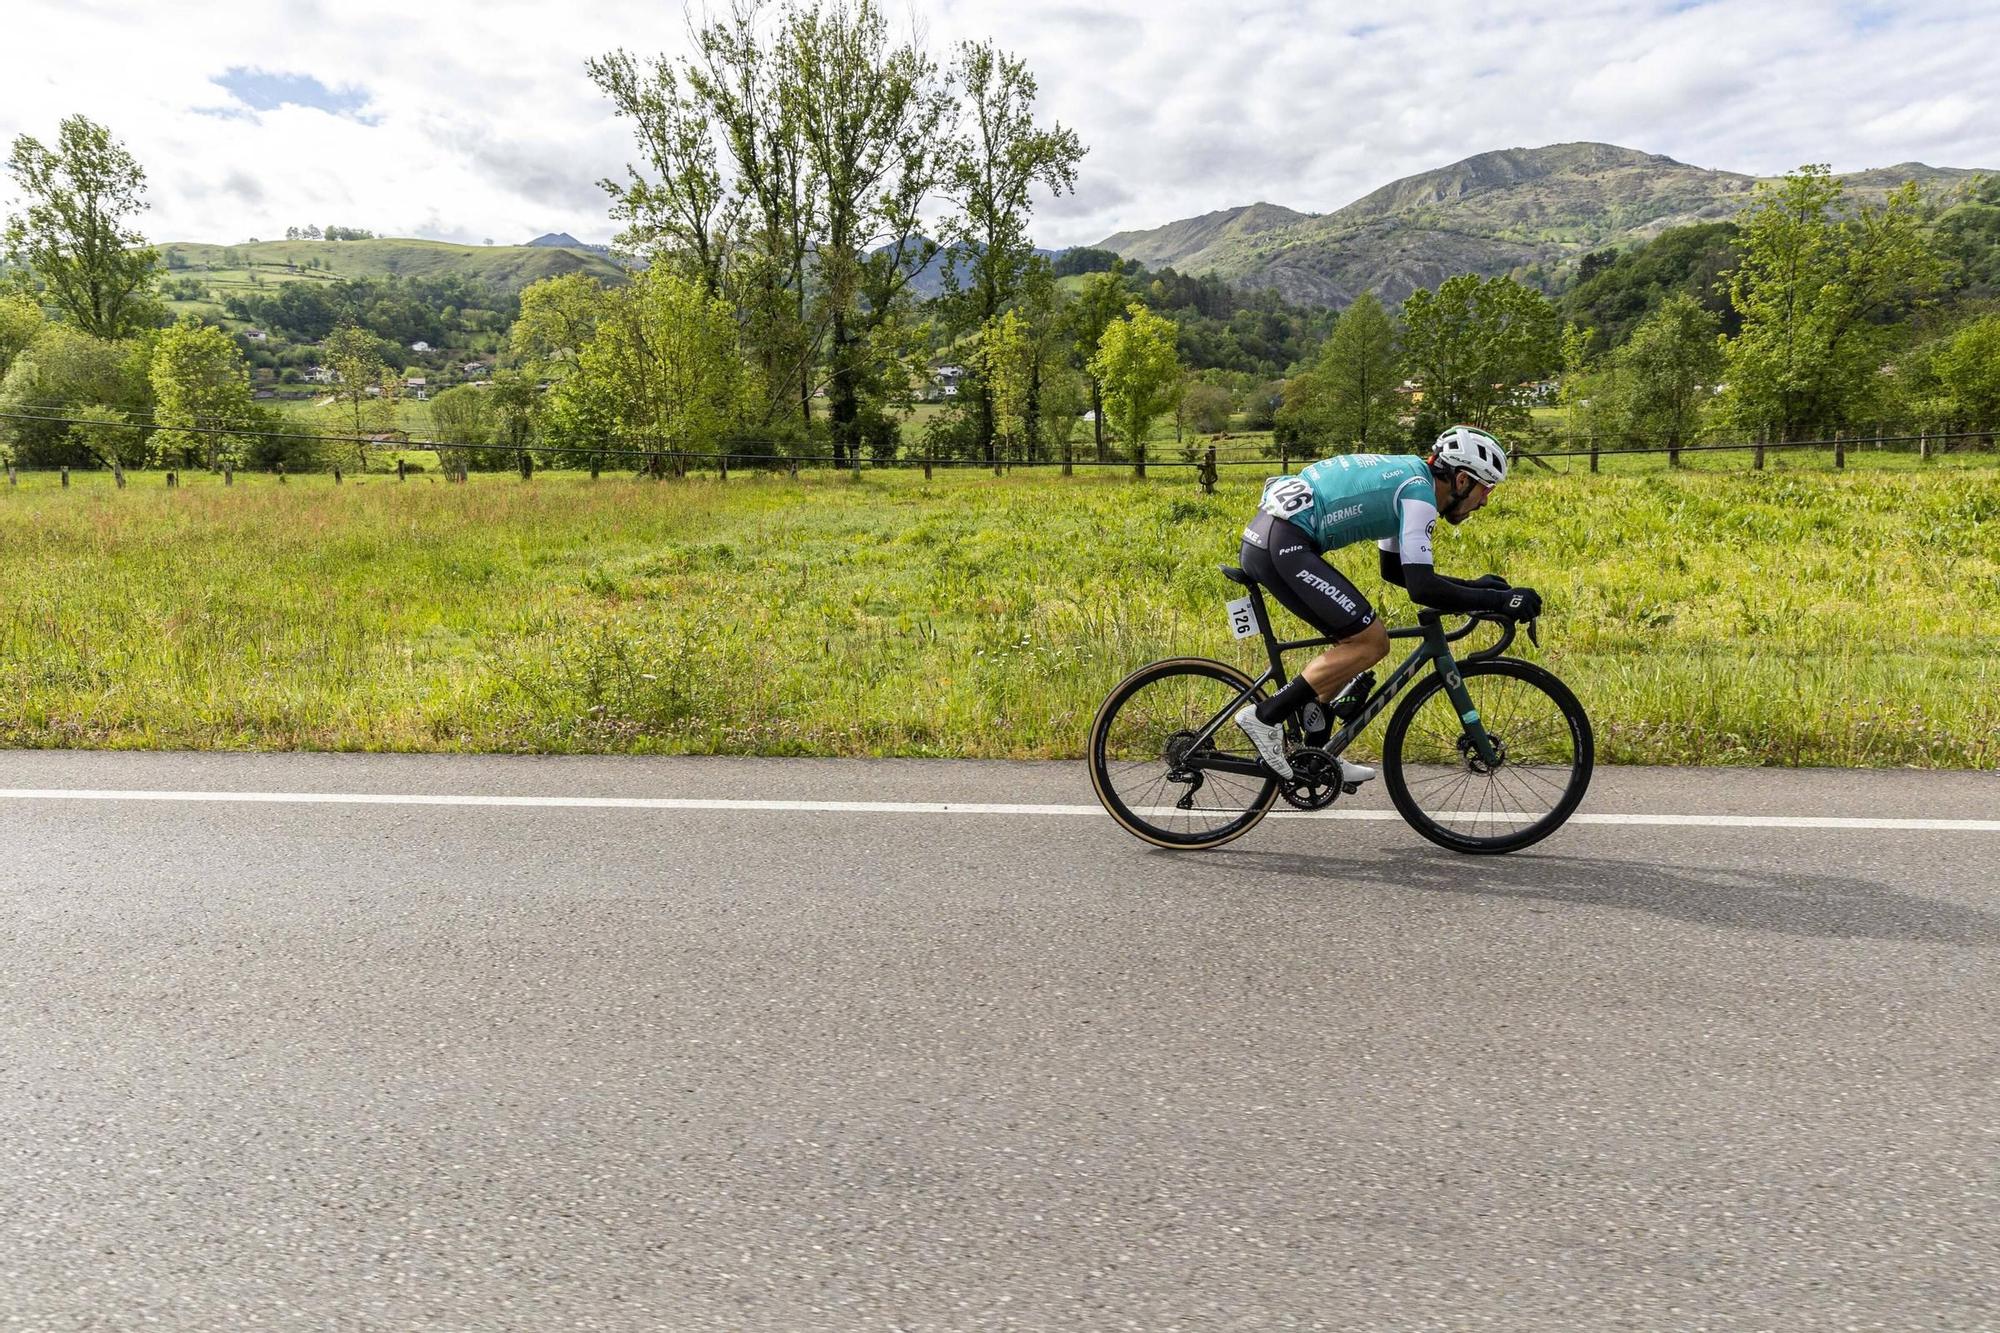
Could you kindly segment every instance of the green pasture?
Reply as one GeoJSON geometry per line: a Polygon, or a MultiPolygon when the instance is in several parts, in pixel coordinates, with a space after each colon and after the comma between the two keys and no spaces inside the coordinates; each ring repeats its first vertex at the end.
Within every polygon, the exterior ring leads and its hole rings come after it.
{"type": "MultiPolygon", "coordinates": [[[[0,494],[0,745],[31,746],[690,752],[1075,757],[1098,699],[1130,668],[1173,652],[1251,663],[1251,649],[1228,638],[1217,562],[1231,560],[1263,470],[1237,468],[1206,498],[1180,469],[1137,483],[1127,475],[884,471],[647,481],[562,473],[475,475],[468,485],[391,477],[191,478],[177,490],[142,472],[122,491],[82,473],[68,490],[37,474],[0,494]]],[[[1593,714],[1606,761],[1991,767],[2000,764],[2000,682],[1992,635],[2000,605],[2000,475],[1990,455],[1953,455],[1933,464],[1861,454],[1844,474],[1813,460],[1775,456],[1770,469],[1524,472],[1478,518],[1439,537],[1445,572],[1500,572],[1541,589],[1549,606],[1540,658],[1570,681],[1593,714]]],[[[1339,561],[1397,622],[1411,613],[1361,550],[1339,561]]]]}

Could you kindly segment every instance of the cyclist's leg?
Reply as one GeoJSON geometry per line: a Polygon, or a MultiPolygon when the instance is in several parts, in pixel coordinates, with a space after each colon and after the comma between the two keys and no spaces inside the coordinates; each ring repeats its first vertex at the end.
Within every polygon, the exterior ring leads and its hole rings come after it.
{"type": "Polygon", "coordinates": [[[1311,700],[1329,700],[1337,689],[1388,655],[1388,634],[1365,595],[1317,553],[1299,528],[1272,515],[1260,514],[1245,531],[1241,557],[1242,568],[1291,612],[1338,641],[1305,666],[1297,678],[1258,707],[1259,721],[1280,722],[1311,700]]]}

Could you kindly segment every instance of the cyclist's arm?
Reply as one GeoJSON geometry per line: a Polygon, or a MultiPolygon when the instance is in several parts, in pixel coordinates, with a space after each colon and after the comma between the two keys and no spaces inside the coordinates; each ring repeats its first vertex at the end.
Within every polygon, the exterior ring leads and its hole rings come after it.
{"type": "MultiPolygon", "coordinates": [[[[1380,575],[1385,581],[1400,587],[1406,587],[1403,565],[1400,555],[1389,547],[1389,543],[1381,543],[1378,550],[1380,575]]],[[[1500,576],[1490,574],[1475,580],[1467,580],[1435,573],[1433,566],[1434,577],[1463,588],[1477,591],[1492,589],[1504,590],[1511,586],[1500,576]]]]}
{"type": "Polygon", "coordinates": [[[1507,609],[1507,592],[1439,575],[1435,570],[1431,536],[1439,514],[1434,505],[1411,496],[1398,504],[1398,534],[1379,543],[1381,568],[1384,579],[1405,588],[1414,602],[1448,613],[1465,614],[1480,611],[1502,612],[1507,609]]]}

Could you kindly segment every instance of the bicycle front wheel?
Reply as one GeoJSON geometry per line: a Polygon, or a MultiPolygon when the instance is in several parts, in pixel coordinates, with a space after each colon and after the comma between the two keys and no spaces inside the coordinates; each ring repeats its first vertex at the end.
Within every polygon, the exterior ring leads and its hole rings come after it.
{"type": "Polygon", "coordinates": [[[1256,749],[1228,717],[1198,749],[1194,737],[1252,683],[1242,672],[1219,662],[1189,658],[1160,661],[1140,669],[1112,690],[1098,712],[1089,736],[1088,761],[1094,788],[1108,812],[1132,834],[1157,845],[1177,849],[1209,849],[1236,838],[1259,822],[1274,802],[1279,787],[1275,777],[1256,778],[1189,767],[1205,753],[1257,763],[1256,749]]]}
{"type": "Polygon", "coordinates": [[[1463,664],[1458,668],[1483,726],[1501,755],[1497,766],[1482,761],[1441,680],[1435,673],[1403,700],[1388,725],[1383,742],[1384,781],[1395,807],[1418,833],[1441,846],[1465,853],[1505,853],[1531,846],[1559,828],[1574,811],[1586,792],[1593,767],[1593,735],[1582,705],[1558,678],[1534,664],[1508,659],[1463,664]]]}

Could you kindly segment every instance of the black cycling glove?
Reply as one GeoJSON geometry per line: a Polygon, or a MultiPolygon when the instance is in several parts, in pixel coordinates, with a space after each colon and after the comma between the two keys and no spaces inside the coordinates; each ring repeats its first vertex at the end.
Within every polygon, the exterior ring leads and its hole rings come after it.
{"type": "Polygon", "coordinates": [[[1517,620],[1536,620],[1542,612],[1542,600],[1535,590],[1525,587],[1517,587],[1512,589],[1506,600],[1504,613],[1517,620]]]}

